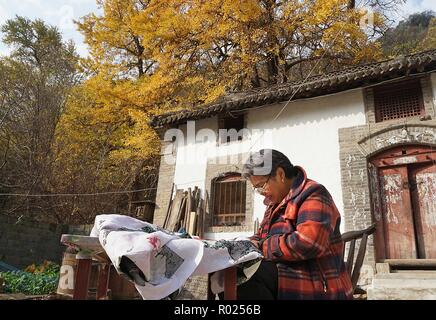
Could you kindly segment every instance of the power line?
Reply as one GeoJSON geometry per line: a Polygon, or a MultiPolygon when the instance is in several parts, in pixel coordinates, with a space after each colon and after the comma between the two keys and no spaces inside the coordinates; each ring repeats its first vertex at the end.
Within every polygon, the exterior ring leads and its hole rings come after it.
{"type": "Polygon", "coordinates": [[[97,192],[98,193],[69,193],[47,194],[29,194],[7,193],[0,193],[0,196],[13,196],[32,197],[46,197],[67,196],[93,196],[97,195],[116,194],[121,194],[134,193],[149,190],[155,190],[158,188],[146,188],[144,189],[131,190],[119,191],[97,192]]]}
{"type": "MultiPolygon", "coordinates": [[[[151,190],[157,190],[156,186],[155,188],[148,188],[132,190],[110,191],[105,192],[89,193],[68,193],[46,194],[30,194],[8,193],[0,193],[0,196],[6,196],[27,197],[54,197],[71,196],[69,197],[78,196],[94,196],[98,195],[117,194],[122,194],[133,193],[151,190]]],[[[177,185],[185,185],[190,183],[204,181],[200,179],[201,180],[193,180],[179,184],[177,185]]]]}

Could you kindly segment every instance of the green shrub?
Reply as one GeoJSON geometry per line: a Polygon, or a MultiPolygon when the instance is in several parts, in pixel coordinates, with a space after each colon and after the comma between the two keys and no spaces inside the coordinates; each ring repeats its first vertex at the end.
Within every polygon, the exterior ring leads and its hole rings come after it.
{"type": "Polygon", "coordinates": [[[52,263],[44,263],[41,267],[37,267],[35,272],[15,271],[0,273],[0,278],[4,279],[4,293],[21,293],[29,295],[41,295],[53,293],[56,291],[59,279],[59,265],[52,263]]]}

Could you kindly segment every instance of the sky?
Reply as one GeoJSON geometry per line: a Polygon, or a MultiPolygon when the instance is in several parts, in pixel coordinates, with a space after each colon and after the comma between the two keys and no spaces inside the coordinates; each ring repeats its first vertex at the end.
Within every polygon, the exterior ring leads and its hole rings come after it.
{"type": "MultiPolygon", "coordinates": [[[[45,21],[46,23],[57,27],[62,34],[64,40],[72,39],[75,43],[77,52],[82,56],[88,55],[87,45],[83,43],[83,36],[77,31],[77,27],[73,21],[79,19],[85,15],[93,12],[101,15],[102,11],[98,7],[95,0],[0,0],[0,25],[3,25],[7,19],[13,18],[17,15],[24,16],[33,19],[39,18],[45,21]]],[[[0,42],[0,55],[4,55],[10,52],[10,49],[0,42]]]]}
{"type": "MultiPolygon", "coordinates": [[[[0,0],[0,25],[3,25],[6,20],[13,18],[18,15],[27,17],[31,19],[39,18],[43,20],[47,23],[58,27],[65,41],[71,39],[75,42],[77,51],[82,56],[86,56],[88,52],[86,44],[84,44],[82,35],[78,32],[73,20],[77,20],[89,13],[93,12],[100,15],[103,12],[98,7],[95,0],[0,0]]],[[[408,16],[409,14],[426,10],[432,10],[436,12],[436,0],[408,0],[400,9],[398,13],[393,16],[394,20],[398,22],[408,16]]],[[[4,55],[9,53],[10,49],[0,42],[0,55],[4,55]]]]}
{"type": "Polygon", "coordinates": [[[420,12],[428,10],[432,10],[436,13],[436,0],[408,0],[405,4],[400,7],[399,13],[395,15],[395,20],[398,22],[405,19],[407,16],[413,13],[420,12]]]}

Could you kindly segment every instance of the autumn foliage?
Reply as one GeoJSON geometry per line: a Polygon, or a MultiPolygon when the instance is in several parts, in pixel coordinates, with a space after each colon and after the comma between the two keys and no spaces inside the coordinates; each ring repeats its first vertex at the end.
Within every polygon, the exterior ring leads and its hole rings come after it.
{"type": "MultiPolygon", "coordinates": [[[[96,0],[102,9],[102,15],[90,14],[75,22],[89,47],[90,55],[81,59],[77,70],[82,80],[67,93],[67,102],[57,123],[50,152],[53,158],[51,179],[45,191],[56,193],[97,193],[109,190],[129,190],[156,186],[156,179],[148,179],[158,164],[159,138],[148,123],[152,116],[169,111],[196,107],[204,103],[212,102],[229,93],[242,90],[254,90],[261,87],[288,82],[335,69],[344,66],[375,61],[381,58],[380,44],[375,40],[378,33],[386,28],[383,14],[375,11],[369,29],[362,28],[361,23],[367,13],[347,0],[149,0],[96,0]]],[[[128,212],[127,203],[134,198],[133,194],[118,195],[60,198],[52,201],[50,210],[58,211],[57,221],[89,222],[101,211],[128,212]]]]}

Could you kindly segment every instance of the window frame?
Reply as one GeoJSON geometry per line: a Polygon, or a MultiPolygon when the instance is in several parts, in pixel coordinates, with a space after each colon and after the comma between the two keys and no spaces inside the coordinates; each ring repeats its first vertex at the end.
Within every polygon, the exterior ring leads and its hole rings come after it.
{"type": "Polygon", "coordinates": [[[406,118],[420,117],[425,115],[425,108],[422,85],[419,78],[391,83],[384,85],[373,87],[374,110],[375,118],[375,122],[377,123],[389,121],[394,121],[406,118]],[[391,105],[396,103],[392,101],[394,99],[394,95],[399,93],[403,95],[399,99],[404,102],[402,107],[401,104],[396,106],[398,109],[402,109],[403,113],[399,112],[391,112],[391,118],[386,115],[387,111],[384,109],[392,108],[387,102],[391,102],[391,105]],[[413,98],[417,98],[416,106],[410,105],[403,106],[406,102],[405,99],[413,100],[413,98]],[[411,110],[405,113],[406,108],[411,110]],[[411,116],[407,113],[411,113],[411,116]],[[411,92],[410,90],[415,90],[411,92]]]}
{"type": "Polygon", "coordinates": [[[211,218],[212,216],[211,226],[215,227],[232,226],[243,226],[246,222],[246,209],[247,194],[246,190],[247,182],[240,173],[233,172],[229,172],[212,179],[211,186],[212,213],[211,218]],[[227,184],[234,183],[236,182],[240,185],[236,185],[236,192],[239,192],[239,204],[237,201],[237,197],[232,200],[234,193],[232,193],[232,186],[227,184]],[[226,202],[223,209],[220,205],[221,203],[224,197],[224,202],[230,201],[229,207],[228,207],[226,202]],[[227,210],[227,207],[233,212],[221,213],[222,209],[227,210]],[[229,196],[231,200],[226,200],[227,196],[229,196]],[[225,192],[223,197],[222,192],[225,192]]]}
{"type": "MultiPolygon", "coordinates": [[[[224,141],[222,136],[220,134],[220,129],[225,129],[227,130],[234,129],[238,132],[244,129],[246,125],[246,118],[245,113],[244,113],[233,116],[233,115],[225,115],[218,116],[218,134],[217,141],[218,145],[226,145],[237,142],[240,142],[244,140],[244,137],[238,135],[238,139],[236,140],[230,140],[224,141]],[[241,118],[240,119],[242,126],[238,128],[231,127],[231,124],[226,123],[226,121],[234,121],[239,118],[241,118]]],[[[227,140],[231,137],[226,136],[227,140]]]]}

